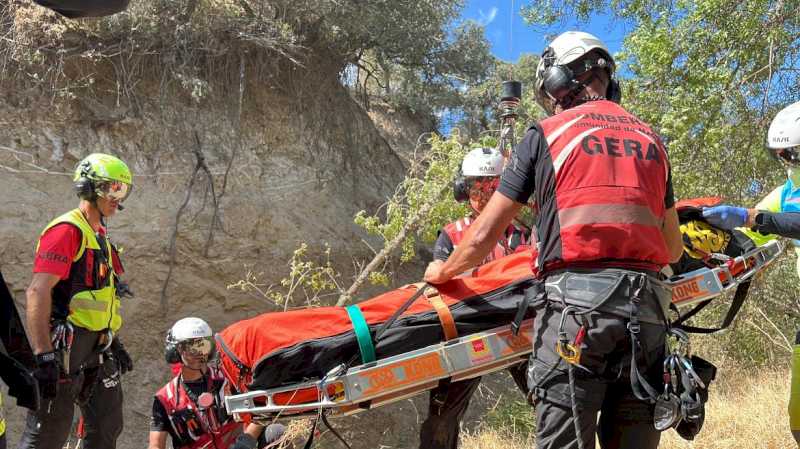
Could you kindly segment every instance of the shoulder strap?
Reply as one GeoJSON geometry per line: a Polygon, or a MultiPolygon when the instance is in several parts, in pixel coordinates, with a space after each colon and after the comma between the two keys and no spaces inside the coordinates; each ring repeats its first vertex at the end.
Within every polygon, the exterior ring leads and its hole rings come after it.
{"type": "Polygon", "coordinates": [[[728,328],[733,321],[740,310],[747,296],[751,282],[747,281],[740,284],[737,288],[729,308],[720,326],[715,328],[698,327],[690,325],[684,324],[687,320],[695,315],[710,303],[711,299],[701,302],[696,307],[674,321],[671,325],[690,333],[705,334],[710,334],[718,332],[728,328]]]}

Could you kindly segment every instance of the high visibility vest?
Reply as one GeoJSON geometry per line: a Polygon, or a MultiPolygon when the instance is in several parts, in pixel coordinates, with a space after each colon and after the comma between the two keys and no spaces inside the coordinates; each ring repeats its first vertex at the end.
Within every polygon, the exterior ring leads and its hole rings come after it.
{"type": "MultiPolygon", "coordinates": [[[[486,263],[527,248],[530,244],[530,231],[521,227],[511,224],[507,229],[503,237],[494,247],[492,251],[482,263],[486,263]]],[[[455,249],[462,241],[467,230],[474,221],[474,219],[468,216],[446,225],[443,230],[447,234],[455,249]]]]}
{"type": "Polygon", "coordinates": [[[0,394],[0,436],[5,435],[6,425],[4,414],[3,411],[3,403],[2,394],[0,394]]]}
{"type": "Polygon", "coordinates": [[[788,411],[790,420],[790,428],[796,441],[800,444],[800,332],[796,334],[795,344],[793,350],[791,362],[791,372],[790,395],[788,411]]]}
{"type": "Polygon", "coordinates": [[[546,271],[570,267],[619,267],[658,271],[669,262],[669,253],[661,231],[664,219],[666,187],[669,170],[667,153],[660,139],[649,126],[613,102],[602,100],[588,102],[541,121],[539,125],[549,153],[537,155],[536,201],[541,209],[537,226],[541,240],[538,265],[546,271]]]}
{"type": "Polygon", "coordinates": [[[81,230],[82,238],[79,249],[72,261],[69,277],[58,282],[53,290],[53,313],[56,318],[65,318],[75,325],[93,331],[109,329],[116,333],[121,326],[120,302],[115,289],[116,275],[113,266],[113,256],[117,252],[106,237],[103,250],[94,231],[79,209],[75,209],[49,222],[42,234],[60,223],[69,223],[81,230]]]}
{"type": "Polygon", "coordinates": [[[173,448],[181,449],[229,448],[243,428],[243,424],[236,422],[228,417],[221,406],[223,402],[223,395],[222,386],[224,382],[224,377],[220,370],[210,366],[206,377],[208,384],[207,391],[214,395],[215,405],[205,412],[201,412],[196,404],[188,394],[181,379],[181,374],[176,376],[156,393],[156,397],[164,407],[175,435],[178,437],[178,441],[172,441],[173,448]],[[220,426],[216,431],[212,431],[209,421],[210,413],[220,426]]]}

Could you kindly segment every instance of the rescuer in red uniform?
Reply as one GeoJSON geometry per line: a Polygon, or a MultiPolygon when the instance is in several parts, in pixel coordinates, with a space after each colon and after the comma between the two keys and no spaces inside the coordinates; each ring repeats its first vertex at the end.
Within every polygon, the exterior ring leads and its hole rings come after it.
{"type": "Polygon", "coordinates": [[[656,449],[661,435],[653,426],[653,405],[660,386],[666,334],[665,312],[672,295],[658,280],[659,269],[680,257],[682,246],[666,149],[658,136],[650,127],[618,105],[621,90],[613,76],[615,65],[605,45],[593,35],[571,31],[557,37],[543,53],[537,72],[537,100],[552,116],[530,127],[505,169],[498,189],[447,262],[431,262],[424,277],[430,283],[442,283],[482,261],[532,194],[539,207],[537,222],[539,283],[534,287],[534,346],[527,374],[537,418],[537,448],[594,448],[596,434],[603,448],[656,449]]]}

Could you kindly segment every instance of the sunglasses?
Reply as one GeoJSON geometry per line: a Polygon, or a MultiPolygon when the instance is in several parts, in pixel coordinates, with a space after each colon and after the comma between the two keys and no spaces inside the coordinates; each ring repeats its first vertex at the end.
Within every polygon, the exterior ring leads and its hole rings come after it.
{"type": "Polygon", "coordinates": [[[211,353],[214,347],[214,343],[211,337],[201,337],[199,338],[194,338],[180,341],[177,345],[179,352],[195,357],[208,357],[211,353]]]}
{"type": "Polygon", "coordinates": [[[493,193],[499,186],[500,178],[495,176],[489,177],[480,177],[472,178],[468,179],[468,184],[470,187],[470,192],[478,193],[479,192],[493,193]]]}
{"type": "Polygon", "coordinates": [[[793,166],[800,166],[800,146],[793,147],[773,150],[773,152],[778,159],[782,162],[788,165],[793,166]]]}
{"type": "Polygon", "coordinates": [[[131,187],[129,184],[117,181],[105,181],[97,184],[96,189],[97,195],[103,198],[115,201],[122,202],[127,198],[130,193],[131,187]]]}

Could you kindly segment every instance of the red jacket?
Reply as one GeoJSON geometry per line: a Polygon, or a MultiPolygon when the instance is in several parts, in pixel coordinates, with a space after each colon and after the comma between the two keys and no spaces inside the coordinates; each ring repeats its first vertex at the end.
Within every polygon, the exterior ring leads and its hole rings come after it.
{"type": "MultiPolygon", "coordinates": [[[[524,228],[511,224],[507,229],[502,240],[498,241],[492,251],[482,263],[486,263],[500,258],[518,251],[524,250],[529,248],[531,244],[530,231],[524,228]]],[[[455,222],[447,224],[443,230],[447,235],[454,247],[458,246],[463,239],[469,226],[474,222],[474,218],[464,217],[455,222]]]]}
{"type": "Polygon", "coordinates": [[[207,374],[208,384],[207,391],[213,395],[215,404],[206,411],[200,411],[197,405],[187,393],[180,374],[174,378],[156,393],[156,397],[164,407],[168,416],[175,434],[179,436],[179,441],[172,441],[173,446],[177,449],[207,449],[222,448],[226,449],[231,445],[242,429],[243,425],[232,420],[225,413],[222,407],[223,399],[221,386],[224,382],[224,375],[217,369],[210,366],[207,374]]]}
{"type": "Polygon", "coordinates": [[[548,181],[536,181],[551,189],[550,197],[539,201],[543,217],[551,217],[551,231],[541,236],[541,261],[546,271],[571,266],[603,267],[610,266],[658,270],[669,262],[669,253],[661,232],[664,217],[669,165],[664,146],[652,129],[617,104],[609,101],[591,101],[544,120],[540,124],[550,154],[540,155],[539,164],[546,160],[548,181]]]}

